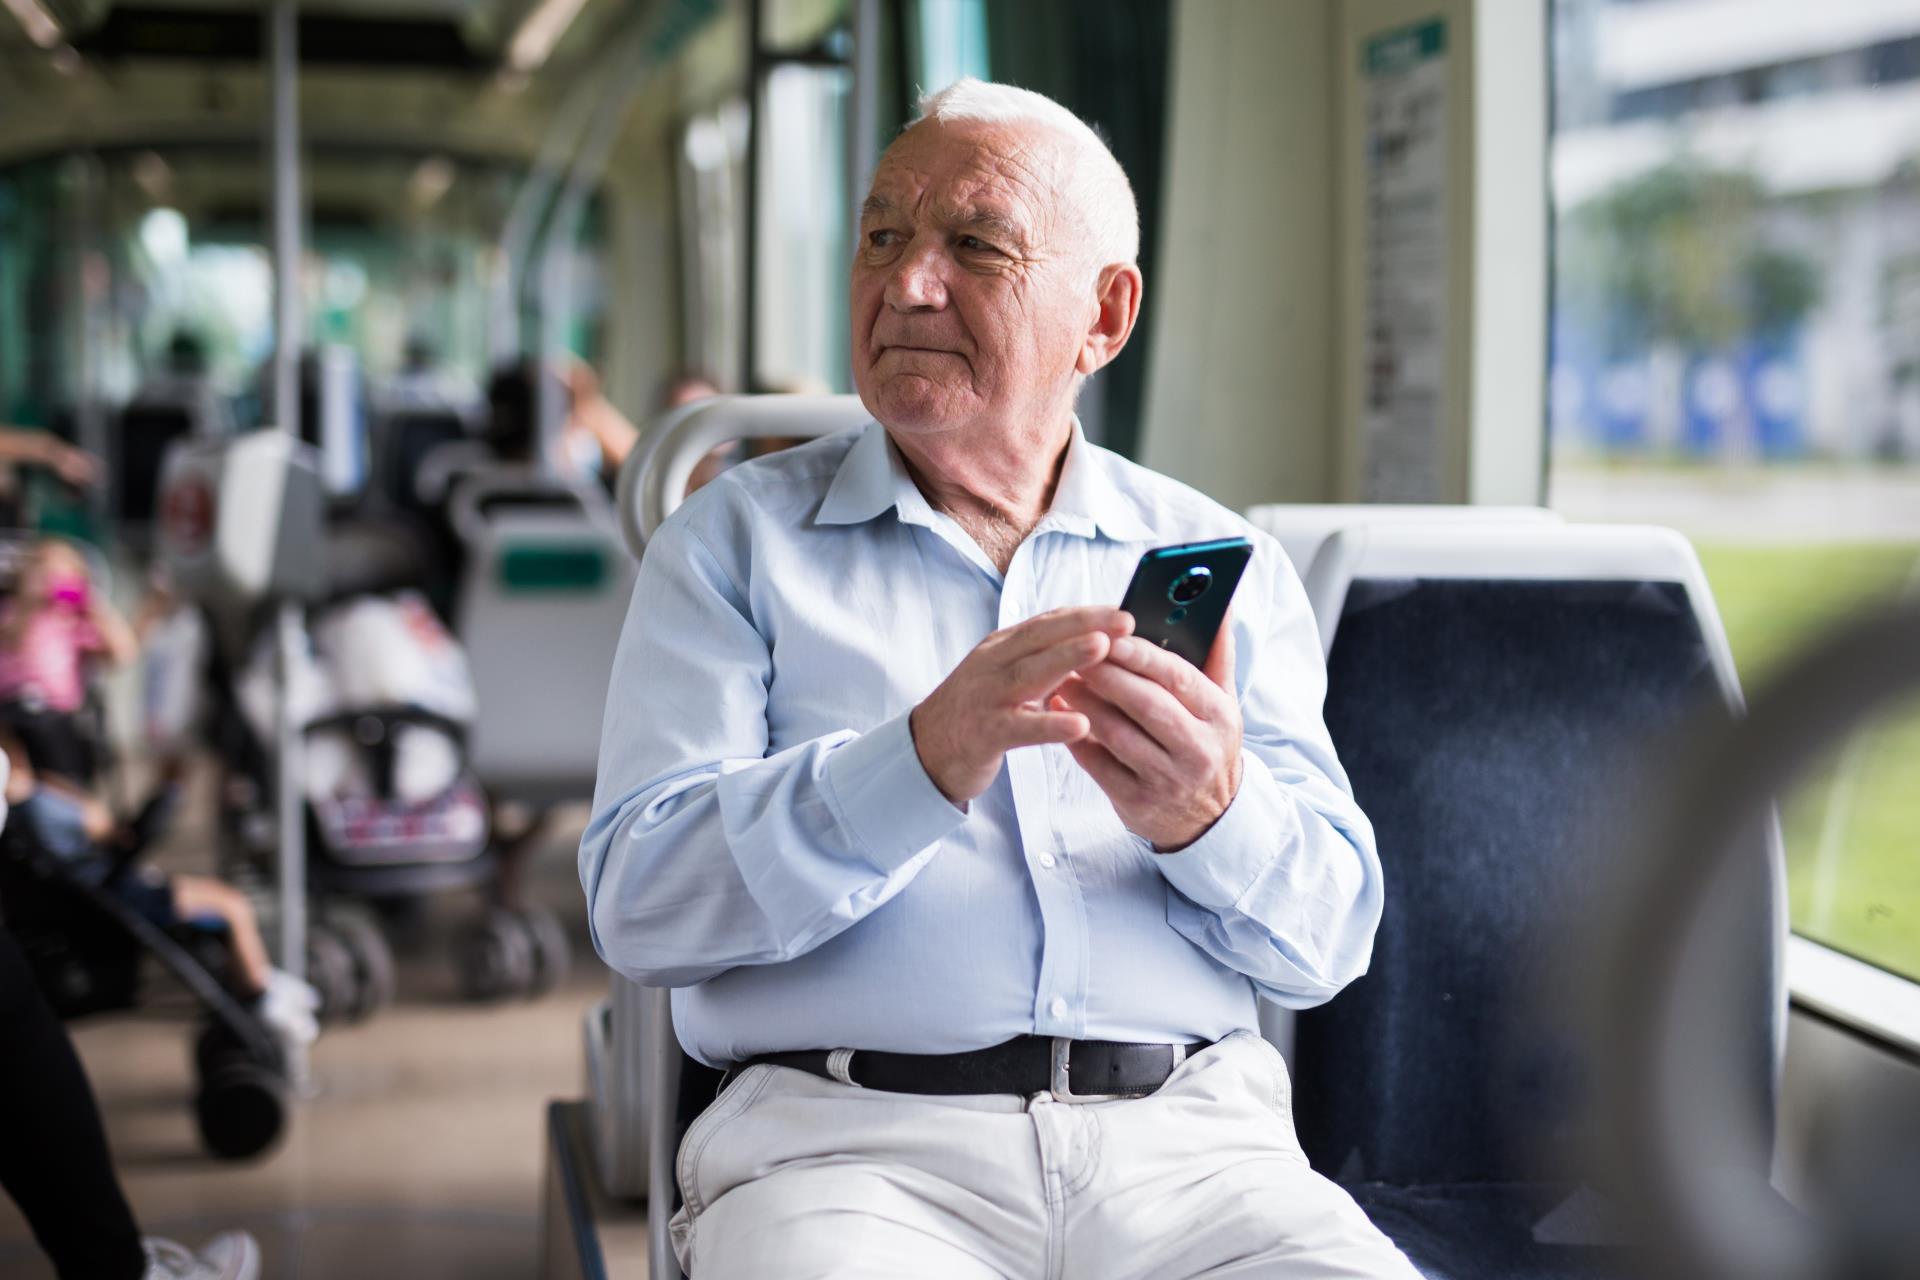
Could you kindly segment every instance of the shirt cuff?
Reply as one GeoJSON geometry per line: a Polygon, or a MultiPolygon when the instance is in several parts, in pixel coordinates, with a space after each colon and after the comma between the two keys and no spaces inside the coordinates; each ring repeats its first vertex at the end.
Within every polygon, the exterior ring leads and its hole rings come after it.
{"type": "Polygon", "coordinates": [[[1210,828],[1186,848],[1170,853],[1154,853],[1154,863],[1171,885],[1196,904],[1216,911],[1235,907],[1270,864],[1282,842],[1274,840],[1276,825],[1290,820],[1277,783],[1263,762],[1243,750],[1241,784],[1232,802],[1210,828]]]}
{"type": "Polygon", "coordinates": [[[827,785],[841,823],[877,866],[894,871],[963,824],[968,814],[952,804],[929,778],[913,744],[908,711],[846,743],[833,752],[824,767],[827,785]]]}

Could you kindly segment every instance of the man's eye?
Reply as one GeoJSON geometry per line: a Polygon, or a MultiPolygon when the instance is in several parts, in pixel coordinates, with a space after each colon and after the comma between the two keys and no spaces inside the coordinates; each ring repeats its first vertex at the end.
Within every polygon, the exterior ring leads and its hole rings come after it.
{"type": "Polygon", "coordinates": [[[897,242],[899,238],[898,233],[889,229],[879,229],[868,233],[868,242],[871,247],[878,248],[890,247],[897,242]]]}
{"type": "Polygon", "coordinates": [[[982,240],[978,237],[970,235],[964,235],[959,238],[958,245],[961,249],[969,251],[981,251],[992,252],[997,251],[995,246],[982,240]]]}

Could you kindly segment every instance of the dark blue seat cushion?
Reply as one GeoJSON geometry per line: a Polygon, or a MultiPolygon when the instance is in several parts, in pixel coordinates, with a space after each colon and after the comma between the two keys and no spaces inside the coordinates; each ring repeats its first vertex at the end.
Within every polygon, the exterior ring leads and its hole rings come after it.
{"type": "Polygon", "coordinates": [[[1409,1257],[1428,1280],[1622,1280],[1640,1274],[1629,1251],[1607,1243],[1607,1223],[1573,1220],[1556,1232],[1555,1218],[1584,1215],[1566,1213],[1568,1187],[1537,1184],[1465,1184],[1404,1188],[1380,1183],[1361,1183],[1346,1187],[1369,1216],[1409,1257]]]}
{"type": "MultiPolygon", "coordinates": [[[[1356,581],[1330,653],[1326,722],[1360,803],[1375,826],[1387,893],[1369,972],[1328,1005],[1300,1015],[1295,1049],[1296,1117],[1302,1145],[1316,1168],[1350,1186],[1363,1186],[1387,1233],[1446,1277],[1559,1276],[1592,1260],[1534,1245],[1530,1227],[1545,1211],[1515,1187],[1574,1185],[1589,1176],[1597,1122],[1589,1104],[1600,1063],[1583,1050],[1577,1009],[1555,982],[1603,957],[1614,936],[1589,929],[1642,816],[1646,769],[1690,715],[1722,703],[1708,648],[1685,591],[1674,582],[1442,580],[1356,581]]],[[[1728,899],[1743,976],[1720,996],[1730,1033],[1718,1041],[1712,1077],[1764,1129],[1772,1116],[1772,870],[1759,846],[1728,899]]]]}

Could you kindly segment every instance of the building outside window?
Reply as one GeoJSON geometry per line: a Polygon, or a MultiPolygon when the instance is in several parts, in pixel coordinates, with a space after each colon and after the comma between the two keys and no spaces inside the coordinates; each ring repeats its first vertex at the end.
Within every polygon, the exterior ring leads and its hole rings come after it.
{"type": "MultiPolygon", "coordinates": [[[[1874,598],[1920,590],[1920,0],[1556,0],[1554,15],[1555,126],[1551,163],[1556,238],[1550,379],[1550,503],[1573,519],[1651,522],[1679,528],[1698,546],[1748,687],[1837,616],[1874,598]]],[[[1897,715],[1845,746],[1818,782],[1783,800],[1795,931],[1868,961],[1920,979],[1920,861],[1900,834],[1920,827],[1920,714],[1897,715]]]]}

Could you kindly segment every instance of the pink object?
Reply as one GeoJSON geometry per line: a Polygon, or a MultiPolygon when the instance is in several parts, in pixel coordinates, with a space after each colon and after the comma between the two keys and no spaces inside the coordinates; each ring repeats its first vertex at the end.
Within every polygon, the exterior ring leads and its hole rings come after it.
{"type": "Polygon", "coordinates": [[[50,603],[70,606],[77,610],[84,610],[88,601],[90,584],[86,578],[78,576],[63,576],[50,579],[47,589],[47,597],[50,603]]]}
{"type": "Polygon", "coordinates": [[[102,638],[88,617],[65,609],[43,608],[26,622],[17,645],[0,649],[0,701],[36,698],[52,710],[65,713],[79,710],[85,699],[85,664],[88,657],[103,650],[102,638]]]}

